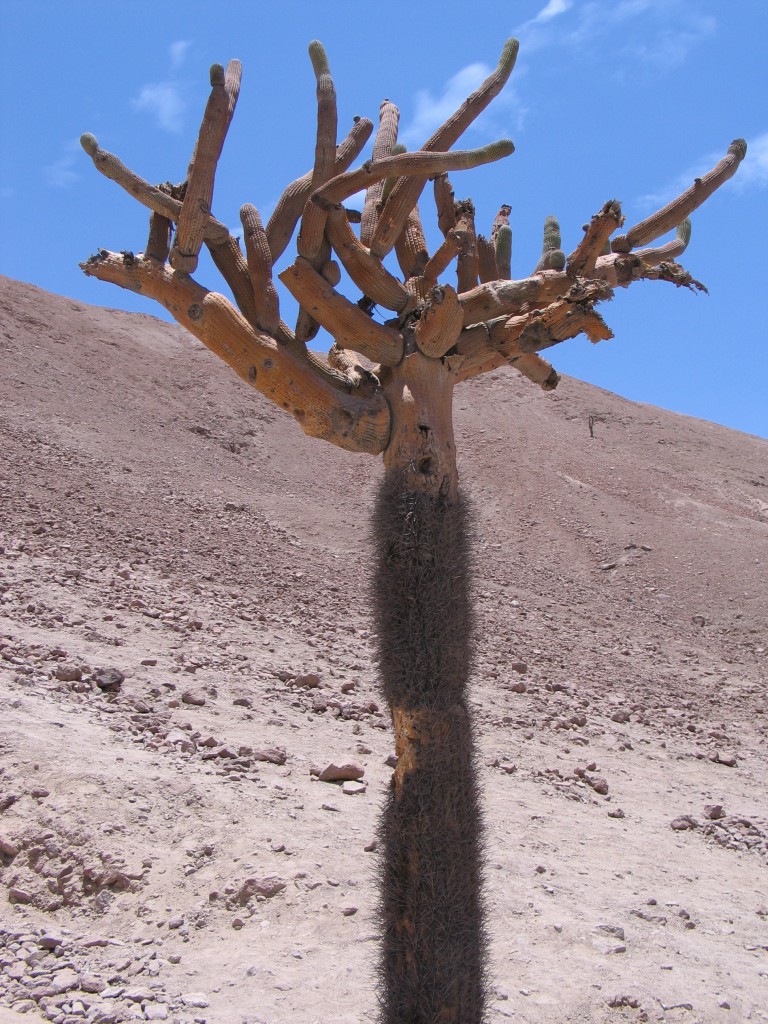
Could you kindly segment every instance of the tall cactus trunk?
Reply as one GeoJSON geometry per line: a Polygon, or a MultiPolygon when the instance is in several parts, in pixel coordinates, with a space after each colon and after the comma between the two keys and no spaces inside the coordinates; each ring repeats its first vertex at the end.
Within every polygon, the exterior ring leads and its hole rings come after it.
{"type": "Polygon", "coordinates": [[[482,909],[481,825],[467,690],[472,644],[468,510],[458,490],[450,412],[451,388],[441,362],[414,352],[396,369],[388,392],[394,428],[385,462],[388,467],[373,516],[376,551],[374,598],[382,688],[392,714],[398,761],[380,828],[382,856],[381,911],[384,938],[381,962],[382,1024],[481,1024],[484,1006],[485,942],[482,909]]]}

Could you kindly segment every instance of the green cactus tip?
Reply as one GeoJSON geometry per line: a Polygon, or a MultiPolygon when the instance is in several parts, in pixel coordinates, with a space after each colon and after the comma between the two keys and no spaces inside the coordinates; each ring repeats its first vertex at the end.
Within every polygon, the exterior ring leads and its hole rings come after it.
{"type": "Polygon", "coordinates": [[[309,43],[308,50],[310,58],[315,74],[318,78],[322,75],[330,75],[330,70],[329,63],[325,48],[319,40],[314,40],[309,43]]]}
{"type": "Polygon", "coordinates": [[[687,218],[678,225],[676,231],[677,239],[683,243],[687,247],[690,241],[691,235],[691,222],[689,218],[687,218]]]}
{"type": "Polygon", "coordinates": [[[506,42],[504,46],[499,60],[498,71],[504,71],[508,73],[513,69],[516,61],[519,49],[519,40],[511,36],[506,42]]]}
{"type": "Polygon", "coordinates": [[[97,140],[93,134],[86,132],[81,135],[80,140],[81,146],[89,156],[94,157],[98,151],[99,148],[97,140]]]}

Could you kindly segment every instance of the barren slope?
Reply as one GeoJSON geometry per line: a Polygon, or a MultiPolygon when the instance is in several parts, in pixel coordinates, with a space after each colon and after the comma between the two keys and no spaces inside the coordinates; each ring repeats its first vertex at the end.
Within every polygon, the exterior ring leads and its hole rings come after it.
{"type": "MultiPolygon", "coordinates": [[[[371,972],[376,949],[374,830],[393,744],[372,671],[366,592],[368,514],[379,464],[309,439],[180,330],[151,318],[90,307],[0,278],[0,634],[0,1020],[111,1021],[142,1019],[215,1024],[361,1024],[376,1011],[371,972]],[[316,780],[310,769],[353,759],[365,770],[363,793],[316,780]]],[[[475,504],[479,638],[474,692],[486,819],[494,988],[489,1021],[768,1021],[768,701],[765,695],[768,637],[768,442],[627,401],[567,378],[552,395],[502,371],[457,392],[456,415],[461,474],[475,504]]]]}

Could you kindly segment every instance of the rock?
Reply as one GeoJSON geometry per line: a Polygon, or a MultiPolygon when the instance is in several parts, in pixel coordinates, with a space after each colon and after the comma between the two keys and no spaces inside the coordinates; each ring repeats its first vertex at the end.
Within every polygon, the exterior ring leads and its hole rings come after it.
{"type": "Polygon", "coordinates": [[[168,929],[175,930],[180,928],[184,925],[184,920],[183,916],[175,916],[168,921],[168,929]]]}
{"type": "Polygon", "coordinates": [[[398,763],[398,758],[396,754],[392,753],[386,758],[385,763],[388,767],[396,768],[398,763]]]}
{"type": "Polygon", "coordinates": [[[106,984],[99,976],[92,974],[81,974],[79,981],[80,987],[84,992],[91,993],[100,993],[106,989],[106,984]]]}
{"type": "Polygon", "coordinates": [[[677,831],[692,830],[698,828],[698,823],[694,818],[689,815],[682,815],[670,821],[670,826],[673,830],[677,831]]]}
{"type": "Polygon", "coordinates": [[[616,723],[623,724],[629,722],[630,718],[630,714],[627,710],[620,709],[611,714],[611,720],[616,723]]]}
{"type": "Polygon", "coordinates": [[[697,614],[692,616],[692,623],[700,627],[704,627],[707,623],[707,619],[702,614],[697,614]]]}
{"type": "Polygon", "coordinates": [[[181,700],[184,704],[200,707],[204,706],[206,703],[206,698],[202,691],[197,690],[197,691],[190,690],[182,693],[181,700]]]}
{"type": "Polygon", "coordinates": [[[331,812],[339,812],[340,810],[339,806],[329,803],[324,803],[321,805],[321,809],[331,812]]]}
{"type": "Polygon", "coordinates": [[[615,808],[608,811],[608,817],[615,819],[623,819],[625,816],[625,812],[620,808],[615,808]]]}
{"type": "Polygon", "coordinates": [[[72,989],[79,988],[80,982],[80,978],[76,971],[68,968],[56,972],[52,978],[51,983],[54,987],[57,994],[66,992],[72,989]]]}
{"type": "Polygon", "coordinates": [[[247,878],[236,895],[237,901],[243,906],[255,896],[261,896],[267,899],[271,898],[287,888],[287,882],[277,876],[269,876],[261,878],[247,878]]]}
{"type": "Polygon", "coordinates": [[[148,1020],[168,1020],[168,1009],[166,1005],[159,1003],[146,1003],[143,1007],[145,1018],[148,1020]]]}
{"type": "Polygon", "coordinates": [[[714,763],[720,764],[727,767],[736,767],[738,762],[736,756],[732,754],[723,754],[718,751],[709,758],[714,763]]]}
{"type": "Polygon", "coordinates": [[[233,700],[233,705],[248,708],[252,707],[252,702],[249,698],[245,697],[240,697],[233,700]]]}
{"type": "Polygon", "coordinates": [[[12,859],[16,857],[19,851],[17,846],[9,840],[0,835],[0,855],[12,859]]]}
{"type": "Polygon", "coordinates": [[[704,810],[705,817],[711,820],[719,820],[726,816],[722,805],[715,804],[713,805],[705,805],[704,810]]]}
{"type": "Polygon", "coordinates": [[[307,689],[320,687],[321,681],[319,675],[315,673],[310,672],[296,675],[293,681],[293,684],[307,689]]]}
{"type": "Polygon", "coordinates": [[[347,762],[340,765],[333,763],[328,764],[326,768],[321,771],[318,777],[320,782],[352,781],[356,781],[360,779],[364,776],[364,769],[358,764],[354,762],[347,762]]]}
{"type": "Polygon", "coordinates": [[[358,912],[358,908],[353,906],[349,906],[342,909],[342,915],[346,917],[354,916],[358,912]]]}
{"type": "Polygon", "coordinates": [[[599,569],[602,571],[608,571],[613,569],[617,567],[617,562],[613,561],[613,562],[607,561],[609,562],[604,562],[599,565],[599,569]]]}
{"type": "Polygon", "coordinates": [[[119,691],[125,678],[123,673],[116,669],[111,668],[97,670],[92,674],[92,679],[99,689],[105,692],[115,693],[119,691]]]}
{"type": "Polygon", "coordinates": [[[609,787],[606,779],[601,777],[588,777],[586,781],[594,791],[600,795],[608,795],[609,787]]]}
{"type": "Polygon", "coordinates": [[[191,993],[181,996],[181,1002],[186,1006],[197,1008],[204,1008],[209,1006],[209,1002],[206,995],[201,993],[191,993]]]}
{"type": "Polygon", "coordinates": [[[143,666],[151,667],[155,667],[158,663],[158,658],[143,658],[140,663],[143,666]]]}
{"type": "Polygon", "coordinates": [[[527,684],[522,681],[518,681],[509,685],[509,691],[520,694],[527,692],[527,684]]]}
{"type": "Polygon", "coordinates": [[[510,670],[515,672],[519,674],[526,674],[528,670],[528,664],[522,661],[512,661],[509,666],[510,670]]]}
{"type": "Polygon", "coordinates": [[[287,758],[286,751],[282,748],[276,747],[253,750],[251,757],[256,761],[271,763],[278,765],[285,765],[287,758]]]}
{"type": "Polygon", "coordinates": [[[345,781],[342,786],[342,792],[347,795],[357,795],[365,793],[368,786],[364,783],[353,781],[345,781]]]}
{"type": "Polygon", "coordinates": [[[8,901],[15,904],[28,904],[32,903],[33,899],[32,895],[25,890],[17,887],[11,887],[8,891],[8,901]]]}
{"type": "Polygon", "coordinates": [[[73,682],[81,680],[82,676],[82,671],[80,667],[70,663],[62,663],[57,665],[54,671],[55,678],[64,682],[73,682]]]}

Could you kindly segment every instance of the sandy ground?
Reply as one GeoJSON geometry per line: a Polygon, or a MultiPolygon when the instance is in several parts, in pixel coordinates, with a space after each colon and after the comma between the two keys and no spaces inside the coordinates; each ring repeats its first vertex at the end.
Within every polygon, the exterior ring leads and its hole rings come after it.
{"type": "MultiPolygon", "coordinates": [[[[0,934],[0,1022],[165,1020],[182,1024],[359,1024],[374,1017],[373,966],[377,951],[375,823],[391,772],[392,737],[372,666],[366,578],[369,564],[368,513],[380,466],[309,439],[180,330],[149,317],[93,308],[0,278],[0,934]],[[353,760],[363,769],[362,785],[319,782],[311,770],[353,760]]],[[[491,1022],[731,1022],[768,1020],[768,586],[768,442],[628,401],[570,379],[546,395],[512,372],[500,371],[457,392],[456,414],[462,478],[476,509],[478,648],[473,692],[487,835],[487,891],[491,939],[491,1022]]]]}

